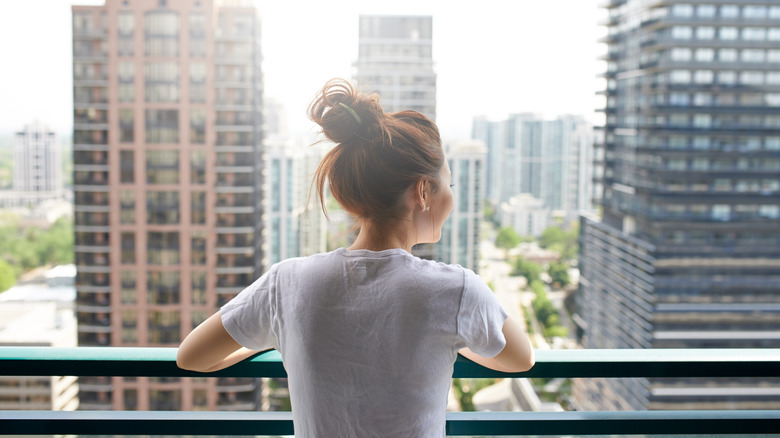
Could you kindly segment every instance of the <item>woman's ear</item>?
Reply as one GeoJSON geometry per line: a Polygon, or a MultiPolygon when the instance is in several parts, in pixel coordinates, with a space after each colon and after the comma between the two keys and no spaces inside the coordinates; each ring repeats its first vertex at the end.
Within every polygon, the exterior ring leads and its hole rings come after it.
{"type": "Polygon", "coordinates": [[[426,180],[421,178],[415,185],[414,196],[415,206],[423,211],[428,205],[430,195],[428,194],[429,184],[426,180]]]}

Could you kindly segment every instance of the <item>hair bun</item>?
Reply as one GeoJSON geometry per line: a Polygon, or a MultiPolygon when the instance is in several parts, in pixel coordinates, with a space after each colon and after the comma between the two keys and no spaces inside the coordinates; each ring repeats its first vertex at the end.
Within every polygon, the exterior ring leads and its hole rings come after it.
{"type": "Polygon", "coordinates": [[[377,95],[368,96],[359,94],[353,84],[343,79],[333,79],[328,81],[308,108],[308,115],[311,120],[321,126],[323,134],[330,140],[338,144],[349,143],[358,136],[365,139],[374,137],[367,135],[380,125],[384,114],[377,95]]]}

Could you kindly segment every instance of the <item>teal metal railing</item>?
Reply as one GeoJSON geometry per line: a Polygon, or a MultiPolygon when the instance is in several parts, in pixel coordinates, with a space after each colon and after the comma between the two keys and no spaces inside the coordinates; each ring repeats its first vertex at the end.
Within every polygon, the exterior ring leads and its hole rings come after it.
{"type": "MultiPolygon", "coordinates": [[[[455,412],[447,414],[447,435],[552,435],[641,434],[755,434],[780,433],[780,410],[718,410],[712,411],[535,412],[455,412]]],[[[653,349],[649,350],[544,350],[536,352],[537,363],[532,370],[524,373],[510,374],[493,371],[462,358],[456,361],[453,377],[466,378],[499,377],[780,377],[780,349],[653,349]]],[[[0,411],[0,434],[4,434],[205,435],[288,435],[293,433],[291,413],[287,412],[169,412],[147,411],[13,411],[0,411]]],[[[279,354],[274,351],[263,353],[225,370],[207,374],[180,370],[175,364],[176,349],[167,348],[62,348],[0,347],[0,375],[11,376],[65,375],[88,376],[211,377],[286,377],[279,354]]]]}

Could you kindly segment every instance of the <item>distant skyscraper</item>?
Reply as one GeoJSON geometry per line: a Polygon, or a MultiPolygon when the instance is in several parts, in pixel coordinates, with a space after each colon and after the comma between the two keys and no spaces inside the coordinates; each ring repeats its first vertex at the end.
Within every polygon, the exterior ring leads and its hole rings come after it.
{"type": "Polygon", "coordinates": [[[582,195],[590,191],[592,167],[587,160],[591,157],[592,137],[590,126],[583,118],[575,116],[561,116],[553,120],[543,120],[537,116],[525,113],[512,115],[508,119],[494,122],[481,117],[474,119],[472,136],[484,141],[488,148],[488,170],[487,197],[494,205],[498,205],[521,193],[528,193],[541,200],[546,208],[553,210],[563,210],[572,220],[580,209],[590,209],[589,198],[582,195]]]}
{"type": "Polygon", "coordinates": [[[483,142],[477,141],[470,141],[445,145],[447,157],[452,174],[452,178],[454,201],[453,211],[445,222],[442,231],[442,236],[437,249],[437,259],[447,263],[459,264],[477,272],[479,268],[480,255],[479,251],[480,241],[480,227],[483,215],[485,178],[485,162],[487,150],[483,142]]]}
{"type": "MultiPolygon", "coordinates": [[[[601,179],[603,219],[582,218],[581,287],[578,304],[585,348],[643,348],[780,347],[780,111],[780,4],[763,1],[717,1],[631,2],[612,0],[606,4],[609,28],[606,80],[606,122],[598,153],[604,169],[601,179]]],[[[583,408],[682,409],[780,409],[778,379],[737,379],[727,382],[704,379],[585,379],[574,388],[577,401],[583,408]]]]}
{"type": "MultiPolygon", "coordinates": [[[[359,23],[359,54],[355,64],[357,71],[355,79],[361,92],[376,93],[380,96],[380,102],[385,112],[395,112],[403,110],[415,110],[424,114],[435,121],[436,117],[436,74],[433,69],[432,46],[432,16],[422,16],[361,15],[359,23]]],[[[434,245],[423,244],[415,246],[414,254],[427,259],[437,258],[434,245]]]]}
{"type": "MultiPolygon", "coordinates": [[[[77,311],[79,346],[176,346],[184,336],[263,272],[262,229],[263,224],[262,89],[259,15],[254,7],[230,6],[244,3],[203,0],[108,0],[104,6],[73,6],[75,252],[77,267],[77,311]]],[[[82,409],[217,409],[223,410],[254,409],[259,405],[254,380],[226,378],[193,381],[150,378],[85,378],[80,381],[82,409]]]]}
{"type": "Polygon", "coordinates": [[[0,205],[9,207],[35,205],[43,201],[64,198],[63,185],[61,147],[56,133],[39,122],[33,122],[15,134],[13,146],[13,190],[4,192],[0,196],[0,205]]]}
{"type": "Polygon", "coordinates": [[[433,69],[432,48],[432,16],[404,16],[362,15],[359,24],[359,55],[356,63],[357,73],[355,79],[361,91],[378,93],[385,112],[393,112],[409,109],[419,111],[435,121],[436,117],[436,74],[433,69]]]}

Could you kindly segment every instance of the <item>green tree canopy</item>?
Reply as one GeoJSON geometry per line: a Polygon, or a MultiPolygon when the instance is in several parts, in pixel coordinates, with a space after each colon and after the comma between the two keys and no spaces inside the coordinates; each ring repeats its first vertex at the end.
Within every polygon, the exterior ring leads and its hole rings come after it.
{"type": "Polygon", "coordinates": [[[541,247],[555,252],[559,254],[562,261],[573,260],[577,259],[579,249],[578,245],[579,229],[579,225],[576,221],[567,231],[557,225],[553,225],[546,228],[540,237],[539,243],[541,247]]]}
{"type": "Polygon", "coordinates": [[[499,228],[495,242],[496,247],[506,250],[512,249],[516,247],[521,243],[522,239],[514,229],[515,228],[508,226],[499,228]]]}
{"type": "Polygon", "coordinates": [[[530,284],[541,279],[541,275],[543,271],[543,267],[539,264],[521,257],[516,257],[511,275],[517,275],[525,277],[530,284]]]}
{"type": "Polygon", "coordinates": [[[16,276],[13,267],[3,260],[0,260],[0,292],[5,291],[13,286],[16,282],[16,276]]]}
{"type": "Polygon", "coordinates": [[[568,263],[559,261],[557,262],[551,262],[548,267],[548,273],[551,278],[553,283],[556,283],[563,287],[567,286],[570,282],[570,278],[568,272],[568,263]]]}

